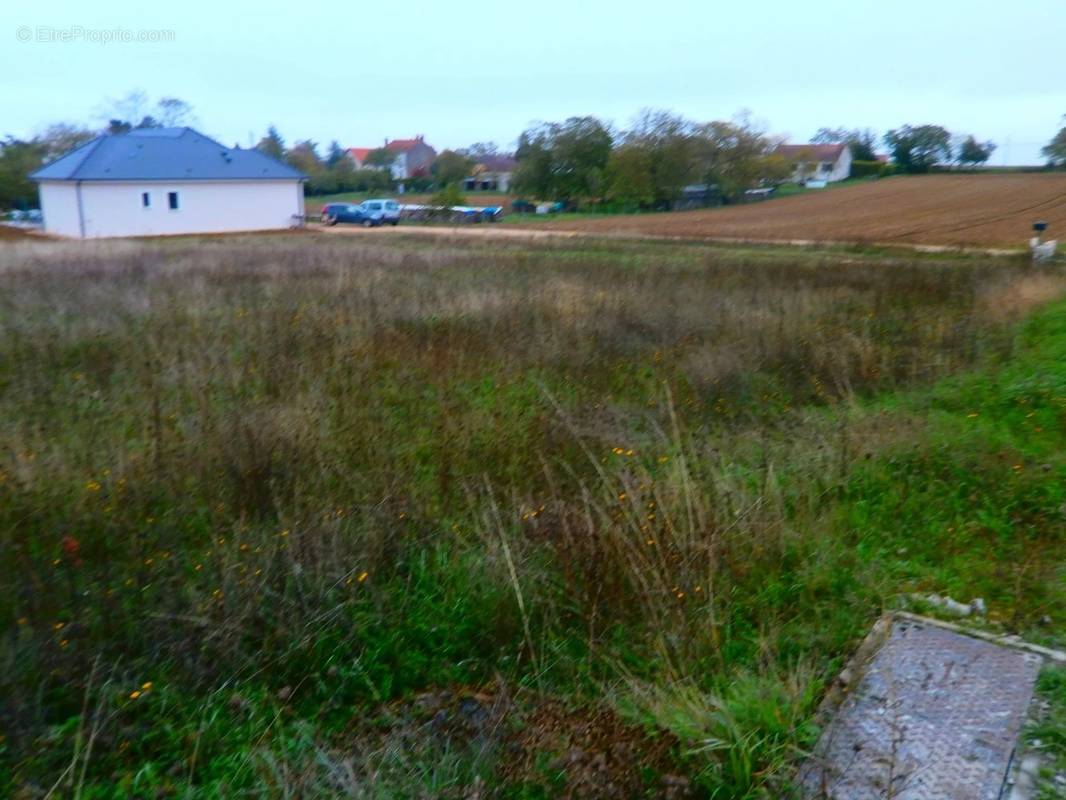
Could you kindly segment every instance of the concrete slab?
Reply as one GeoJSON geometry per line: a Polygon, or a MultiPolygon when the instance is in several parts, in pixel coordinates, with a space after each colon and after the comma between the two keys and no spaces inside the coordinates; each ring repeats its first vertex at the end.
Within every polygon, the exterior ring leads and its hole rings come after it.
{"type": "Polygon", "coordinates": [[[999,800],[1004,797],[1007,778],[1043,658],[1038,654],[986,641],[911,617],[894,619],[880,641],[869,647],[863,662],[852,667],[855,677],[815,748],[815,754],[800,771],[799,781],[806,797],[834,800],[999,800]]]}

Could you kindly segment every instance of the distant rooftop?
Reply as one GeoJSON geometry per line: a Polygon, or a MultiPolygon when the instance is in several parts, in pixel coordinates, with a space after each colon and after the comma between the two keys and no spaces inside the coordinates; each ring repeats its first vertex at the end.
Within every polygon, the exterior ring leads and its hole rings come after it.
{"type": "Polygon", "coordinates": [[[419,135],[411,139],[397,139],[386,142],[386,149],[393,152],[405,152],[410,150],[420,144],[425,144],[423,135],[419,135]]]}
{"type": "Polygon", "coordinates": [[[480,168],[479,172],[493,172],[497,173],[512,172],[517,168],[517,162],[513,156],[506,154],[491,154],[483,157],[477,160],[476,167],[480,168]]]}
{"type": "Polygon", "coordinates": [[[809,144],[781,145],[776,148],[775,153],[790,159],[805,159],[813,161],[835,161],[848,145],[841,143],[839,144],[809,144]]]}
{"type": "Polygon", "coordinates": [[[297,170],[254,149],[229,148],[189,128],[138,128],[122,134],[108,134],[100,136],[39,169],[30,176],[35,181],[100,181],[300,179],[306,177],[297,170]]]}

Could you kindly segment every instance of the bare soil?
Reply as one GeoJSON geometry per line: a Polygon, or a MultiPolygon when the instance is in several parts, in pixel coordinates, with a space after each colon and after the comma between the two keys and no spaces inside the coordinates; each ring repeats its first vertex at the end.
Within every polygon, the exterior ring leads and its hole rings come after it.
{"type": "Polygon", "coordinates": [[[1049,235],[1066,234],[1066,173],[1046,174],[969,175],[941,175],[897,177],[753,204],[693,211],[551,221],[537,224],[538,229],[592,233],[724,239],[924,244],[969,247],[1024,247],[1032,233],[1031,224],[1038,219],[1049,223],[1049,235]]]}
{"type": "Polygon", "coordinates": [[[24,229],[9,225],[0,224],[0,241],[24,241],[36,238],[40,238],[40,234],[32,233],[24,229]]]}

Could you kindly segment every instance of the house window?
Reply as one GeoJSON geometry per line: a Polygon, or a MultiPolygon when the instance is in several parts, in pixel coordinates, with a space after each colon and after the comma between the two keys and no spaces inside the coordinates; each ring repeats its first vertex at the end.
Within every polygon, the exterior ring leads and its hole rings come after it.
{"type": "Polygon", "coordinates": [[[178,192],[168,192],[168,205],[170,210],[179,210],[179,199],[178,192]]]}
{"type": "Polygon", "coordinates": [[[141,193],[142,207],[144,208],[150,208],[150,193],[146,192],[141,193]]]}

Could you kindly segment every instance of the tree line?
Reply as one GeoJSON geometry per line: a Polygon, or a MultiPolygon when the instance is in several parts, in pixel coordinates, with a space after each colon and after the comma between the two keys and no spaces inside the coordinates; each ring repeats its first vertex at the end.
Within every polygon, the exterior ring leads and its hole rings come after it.
{"type": "MultiPolygon", "coordinates": [[[[793,174],[793,165],[775,152],[782,139],[771,136],[746,113],[729,120],[697,122],[665,110],[644,110],[627,129],[618,129],[593,116],[572,117],[564,121],[537,123],[521,133],[515,155],[518,164],[511,190],[523,196],[561,201],[572,207],[594,205],[633,209],[670,207],[683,195],[686,187],[701,187],[724,202],[733,202],[750,189],[780,183],[793,174]]],[[[37,205],[37,189],[28,176],[39,167],[102,133],[118,134],[137,128],[194,125],[192,106],[177,97],[163,97],[153,103],[142,91],[135,91],[118,100],[109,100],[97,115],[106,122],[100,128],[60,122],[27,140],[9,136],[0,141],[0,208],[29,208],[37,205]]],[[[977,167],[987,162],[997,147],[995,143],[953,133],[941,125],[903,125],[879,137],[870,129],[820,128],[812,143],[847,143],[853,152],[854,175],[927,172],[935,166],[977,167]],[[887,169],[877,158],[879,140],[893,161],[887,169]]],[[[307,174],[308,194],[392,190],[395,184],[389,168],[396,155],[384,147],[371,151],[359,167],[336,140],[320,155],[318,143],[305,138],[287,146],[277,127],[271,126],[255,147],[307,174]]],[[[410,190],[436,189],[443,201],[459,199],[461,184],[479,159],[498,152],[493,143],[478,143],[466,148],[441,152],[429,174],[404,181],[410,190]]],[[[1063,127],[1042,151],[1050,167],[1066,168],[1066,116],[1063,127]]]]}
{"type": "Polygon", "coordinates": [[[748,189],[789,176],[792,166],[774,152],[780,141],[768,135],[745,114],[729,121],[693,122],[671,112],[647,110],[639,114],[631,128],[618,132],[596,117],[574,117],[560,123],[540,123],[521,133],[516,154],[518,165],[512,184],[516,193],[562,201],[572,206],[612,204],[623,207],[665,207],[680,198],[686,186],[700,185],[714,190],[726,201],[739,197],[748,189]]]}
{"type": "Polygon", "coordinates": [[[152,103],[143,91],[134,91],[121,98],[106,101],[96,113],[104,121],[100,127],[94,128],[84,124],[63,122],[51,125],[37,135],[25,140],[10,135],[0,141],[0,209],[12,208],[23,209],[38,206],[37,188],[28,176],[42,166],[104,133],[124,133],[136,128],[174,127],[195,124],[191,105],[177,97],[164,97],[152,103]]]}
{"type": "MultiPolygon", "coordinates": [[[[520,164],[512,186],[521,194],[561,200],[571,204],[613,205],[640,208],[670,207],[689,186],[712,188],[721,202],[734,202],[750,189],[778,184],[794,174],[794,165],[776,152],[783,140],[770,136],[745,113],[731,120],[697,123],[667,111],[642,111],[629,129],[616,131],[596,117],[574,117],[560,123],[541,123],[522,133],[516,156],[520,164]]],[[[852,150],[855,175],[928,172],[934,165],[952,164],[972,168],[988,162],[997,145],[981,141],[972,135],[959,136],[938,125],[906,125],[888,132],[881,138],[893,161],[887,169],[877,156],[878,136],[870,129],[820,128],[812,140],[812,144],[848,144],[852,150]]]]}

